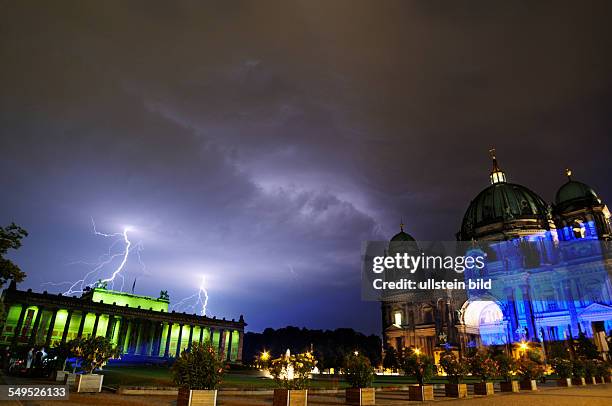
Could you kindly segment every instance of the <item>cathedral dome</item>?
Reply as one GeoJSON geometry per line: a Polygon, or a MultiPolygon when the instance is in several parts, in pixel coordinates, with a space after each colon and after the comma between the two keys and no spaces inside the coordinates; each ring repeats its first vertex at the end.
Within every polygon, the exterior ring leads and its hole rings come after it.
{"type": "Polygon", "coordinates": [[[478,194],[475,199],[471,202],[465,214],[462,224],[462,234],[479,227],[499,221],[506,221],[511,219],[528,217],[545,218],[548,211],[546,203],[536,193],[521,185],[508,183],[503,182],[491,185],[478,194]]]}
{"type": "Polygon", "coordinates": [[[389,243],[388,250],[388,254],[393,256],[397,253],[419,253],[420,251],[417,241],[409,234],[404,231],[404,224],[400,222],[400,232],[392,237],[389,243]]]}
{"type": "MultiPolygon", "coordinates": [[[[477,239],[484,236],[480,234],[503,232],[505,227],[510,227],[509,222],[514,221],[535,220],[539,226],[546,228],[548,213],[548,207],[544,200],[534,192],[524,186],[506,182],[506,175],[498,166],[494,154],[492,149],[493,169],[490,176],[491,185],[479,193],[471,202],[464,216],[459,234],[459,240],[477,239]],[[495,227],[478,233],[479,228],[488,226],[497,223],[504,223],[499,227],[495,227]]],[[[515,228],[520,226],[515,224],[515,228]]]]}
{"type": "Polygon", "coordinates": [[[568,182],[561,186],[557,192],[555,198],[555,206],[560,209],[565,209],[580,208],[602,204],[601,201],[594,190],[589,186],[583,183],[571,179],[571,170],[565,170],[568,177],[568,182]]]}
{"type": "Polygon", "coordinates": [[[411,241],[416,241],[412,236],[402,230],[391,238],[391,242],[411,241]]]}

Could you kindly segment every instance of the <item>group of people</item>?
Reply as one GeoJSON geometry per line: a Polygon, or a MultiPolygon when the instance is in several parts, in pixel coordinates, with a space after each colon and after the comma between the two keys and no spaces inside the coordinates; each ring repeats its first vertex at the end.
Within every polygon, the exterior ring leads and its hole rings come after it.
{"type": "Polygon", "coordinates": [[[16,368],[20,370],[25,369],[26,373],[30,375],[38,375],[42,373],[44,362],[48,355],[44,347],[37,348],[35,347],[31,347],[26,354],[25,357],[20,357],[17,351],[12,350],[8,345],[2,353],[2,369],[7,372],[12,372],[11,370],[16,368]]]}

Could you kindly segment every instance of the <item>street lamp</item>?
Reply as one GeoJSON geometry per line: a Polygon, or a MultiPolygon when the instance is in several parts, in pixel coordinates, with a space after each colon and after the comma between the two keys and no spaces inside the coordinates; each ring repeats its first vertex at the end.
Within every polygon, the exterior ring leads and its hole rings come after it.
{"type": "Polygon", "coordinates": [[[265,350],[264,350],[261,355],[260,358],[262,361],[266,361],[269,360],[270,356],[269,352],[265,350]]]}

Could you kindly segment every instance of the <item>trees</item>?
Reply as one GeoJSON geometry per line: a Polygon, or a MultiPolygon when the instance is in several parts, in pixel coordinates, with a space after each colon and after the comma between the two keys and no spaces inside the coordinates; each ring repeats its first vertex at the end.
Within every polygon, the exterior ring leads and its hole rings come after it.
{"type": "Polygon", "coordinates": [[[96,369],[104,366],[109,359],[115,358],[119,357],[119,350],[113,346],[110,340],[101,336],[96,337],[78,338],[71,341],[70,342],[71,353],[81,359],[81,365],[86,374],[91,374],[96,369]]]}
{"type": "Polygon", "coordinates": [[[580,331],[579,335],[575,342],[575,351],[577,356],[582,358],[589,359],[595,359],[599,357],[599,353],[597,348],[591,339],[588,338],[584,332],[580,331]]]}
{"type": "MultiPolygon", "coordinates": [[[[21,240],[28,235],[27,231],[13,223],[5,227],[0,227],[0,289],[8,280],[13,280],[16,282],[20,282],[24,279],[26,275],[15,263],[10,260],[5,258],[5,256],[10,249],[16,250],[21,247],[21,240]]],[[[0,303],[0,320],[4,318],[4,308],[2,303],[0,303]]]]}
{"type": "Polygon", "coordinates": [[[394,347],[389,347],[386,351],[385,349],[385,354],[383,360],[383,366],[385,369],[396,370],[400,367],[399,366],[398,354],[394,347]]]}
{"type": "Polygon", "coordinates": [[[20,283],[26,276],[17,265],[5,257],[9,249],[15,250],[21,247],[21,240],[28,235],[27,231],[13,223],[5,227],[0,227],[0,288],[9,280],[13,280],[20,283]]]}
{"type": "Polygon", "coordinates": [[[312,350],[318,362],[317,366],[321,370],[332,368],[337,370],[343,367],[346,356],[356,351],[369,358],[372,365],[377,366],[381,363],[381,342],[380,337],[373,335],[368,336],[347,328],[341,328],[334,330],[313,330],[289,326],[278,329],[267,328],[261,333],[247,332],[244,337],[243,358],[246,362],[252,362],[265,350],[274,357],[282,356],[288,348],[293,353],[300,353],[312,350]]]}
{"type": "Polygon", "coordinates": [[[406,375],[415,377],[419,385],[422,386],[431,379],[435,372],[435,365],[431,357],[418,353],[412,349],[408,349],[402,354],[400,364],[406,375]]]}
{"type": "Polygon", "coordinates": [[[446,350],[442,355],[440,359],[440,364],[443,369],[447,375],[450,383],[454,384],[458,384],[462,383],[464,379],[468,372],[468,367],[467,363],[460,360],[457,357],[452,351],[446,350]]]}
{"type": "Polygon", "coordinates": [[[345,375],[347,381],[352,388],[367,388],[371,387],[374,376],[374,371],[368,358],[360,354],[351,354],[346,357],[345,362],[345,375]]]}
{"type": "Polygon", "coordinates": [[[225,369],[225,365],[214,349],[208,341],[202,344],[194,343],[189,351],[183,351],[177,359],[171,369],[174,381],[179,387],[194,390],[215,390],[220,386],[225,369]]]}

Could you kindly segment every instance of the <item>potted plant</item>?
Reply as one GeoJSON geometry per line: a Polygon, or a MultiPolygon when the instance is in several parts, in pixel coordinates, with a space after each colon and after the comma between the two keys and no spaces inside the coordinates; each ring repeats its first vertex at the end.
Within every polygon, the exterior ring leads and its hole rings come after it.
{"type": "Polygon", "coordinates": [[[496,361],[498,365],[499,374],[503,380],[500,384],[501,392],[519,392],[519,384],[517,380],[518,368],[518,362],[513,358],[507,355],[502,353],[496,357],[496,361]]]}
{"type": "Polygon", "coordinates": [[[545,371],[543,366],[537,354],[535,354],[522,358],[519,362],[519,376],[521,377],[520,384],[520,389],[525,390],[537,390],[537,381],[543,377],[545,371]]]}
{"type": "Polygon", "coordinates": [[[605,378],[610,378],[610,365],[608,361],[604,361],[598,360],[597,361],[595,376],[597,376],[601,382],[601,383],[605,383],[610,381],[605,378]]]}
{"type": "Polygon", "coordinates": [[[469,358],[468,363],[472,374],[480,379],[480,382],[474,384],[474,395],[494,395],[494,388],[492,380],[495,377],[499,374],[497,362],[483,349],[477,351],[469,358]]]}
{"type": "Polygon", "coordinates": [[[112,345],[111,341],[106,338],[101,336],[96,337],[80,338],[71,341],[71,353],[75,356],[79,358],[83,372],[84,373],[76,375],[74,383],[74,387],[77,392],[100,392],[103,380],[103,375],[93,373],[96,369],[100,368],[106,364],[108,360],[119,356],[119,352],[117,348],[112,345]]]}
{"type": "Polygon", "coordinates": [[[587,384],[596,384],[598,383],[596,378],[597,372],[597,363],[600,361],[596,359],[588,359],[586,360],[585,361],[585,379],[587,384]]]}
{"type": "Polygon", "coordinates": [[[309,378],[312,371],[316,364],[316,361],[310,352],[294,355],[290,355],[288,351],[285,356],[274,360],[270,363],[269,371],[273,377],[278,388],[274,390],[273,406],[306,406],[308,392],[307,390],[309,378]]]}
{"type": "Polygon", "coordinates": [[[409,388],[409,400],[422,401],[427,401],[434,400],[433,389],[433,385],[427,385],[424,383],[429,382],[435,371],[435,365],[432,358],[423,354],[419,351],[414,349],[408,349],[402,354],[401,363],[401,368],[407,376],[413,376],[416,378],[418,385],[411,385],[409,388]]]}
{"type": "Polygon", "coordinates": [[[558,386],[568,387],[572,386],[571,378],[573,373],[573,364],[571,360],[560,358],[555,358],[551,360],[551,364],[554,371],[559,377],[557,381],[558,386]]]}
{"type": "Polygon", "coordinates": [[[444,371],[447,375],[449,383],[445,383],[445,395],[448,397],[463,398],[467,397],[467,385],[463,383],[463,380],[468,371],[466,363],[459,361],[453,352],[447,349],[440,358],[440,364],[444,371]]]}
{"type": "Polygon", "coordinates": [[[371,387],[374,375],[374,371],[368,358],[360,354],[356,353],[350,355],[345,358],[345,376],[350,388],[346,388],[346,403],[352,405],[375,405],[375,390],[371,387]]]}
{"type": "Polygon", "coordinates": [[[597,366],[597,375],[602,378],[601,379],[602,383],[610,383],[612,382],[612,378],[611,367],[610,361],[600,361],[597,366]]]}
{"type": "Polygon", "coordinates": [[[573,363],[572,374],[572,384],[576,386],[582,386],[586,385],[585,378],[586,370],[586,366],[584,360],[580,359],[576,359],[573,363]]]}
{"type": "Polygon", "coordinates": [[[216,405],[217,397],[217,390],[222,380],[223,375],[225,371],[225,365],[215,349],[208,340],[201,344],[197,343],[193,343],[190,350],[183,351],[174,363],[171,369],[174,381],[179,388],[177,402],[177,406],[189,406],[193,405],[204,406],[212,406],[216,405]]]}
{"type": "Polygon", "coordinates": [[[69,372],[66,369],[69,358],[71,354],[71,347],[70,343],[66,343],[64,342],[55,347],[53,351],[55,358],[53,366],[54,370],[54,376],[56,381],[63,382],[66,380],[66,377],[69,372]]]}

